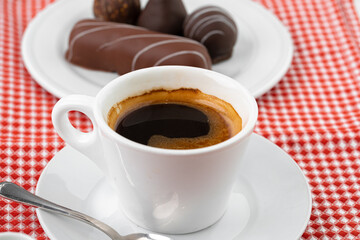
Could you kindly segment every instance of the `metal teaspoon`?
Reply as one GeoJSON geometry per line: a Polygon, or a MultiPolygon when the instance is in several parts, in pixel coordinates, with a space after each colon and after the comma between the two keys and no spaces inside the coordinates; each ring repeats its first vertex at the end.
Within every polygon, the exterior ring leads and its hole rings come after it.
{"type": "Polygon", "coordinates": [[[18,202],[37,207],[46,211],[56,213],[72,218],[79,220],[88,224],[100,230],[110,237],[113,240],[172,240],[165,236],[160,235],[156,234],[136,233],[123,236],[119,235],[114,229],[107,225],[91,217],[81,213],[59,205],[51,202],[35,195],[15,184],[10,182],[0,182],[0,196],[18,202]]]}

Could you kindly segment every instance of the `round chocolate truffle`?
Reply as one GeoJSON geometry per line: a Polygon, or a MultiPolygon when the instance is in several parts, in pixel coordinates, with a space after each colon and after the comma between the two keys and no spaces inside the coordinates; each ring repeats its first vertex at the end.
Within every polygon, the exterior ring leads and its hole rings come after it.
{"type": "Polygon", "coordinates": [[[150,30],[169,34],[178,35],[182,35],[182,31],[183,23],[186,17],[187,13],[182,0],[149,0],[147,4],[141,13],[138,20],[138,26],[146,28],[150,30]]]}
{"type": "Polygon", "coordinates": [[[93,11],[96,18],[106,21],[118,22],[121,23],[136,24],[138,18],[141,10],[140,5],[140,0],[94,0],[93,11]]]}
{"type": "Polygon", "coordinates": [[[203,44],[207,48],[212,59],[212,62],[215,63],[225,60],[231,57],[233,49],[236,42],[238,31],[235,22],[227,11],[219,7],[215,6],[206,6],[196,10],[185,19],[184,26],[184,36],[198,41],[203,44]]]}

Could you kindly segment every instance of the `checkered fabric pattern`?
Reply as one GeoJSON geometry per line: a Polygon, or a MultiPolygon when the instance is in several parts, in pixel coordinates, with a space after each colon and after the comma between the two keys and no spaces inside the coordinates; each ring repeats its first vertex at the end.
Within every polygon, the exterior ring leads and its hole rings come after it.
{"type": "MultiPolygon", "coordinates": [[[[360,239],[360,67],[360,24],[351,0],[256,0],[276,15],[290,31],[295,45],[295,52],[291,67],[279,84],[266,94],[258,99],[259,109],[259,120],[255,131],[278,145],[292,156],[304,172],[312,188],[313,200],[313,209],[310,221],[301,239],[360,239]]],[[[41,172],[57,151],[63,147],[64,143],[56,134],[51,123],[50,114],[53,106],[58,99],[45,91],[34,81],[26,70],[21,58],[20,47],[22,35],[28,23],[38,12],[52,2],[48,0],[0,0],[0,179],[14,182],[29,190],[34,191],[41,172]]],[[[0,232],[8,231],[23,232],[37,239],[48,239],[40,225],[33,209],[16,203],[0,200],[0,232]]],[[[83,131],[91,130],[91,124],[84,116],[75,113],[70,116],[74,124],[83,131]]]]}

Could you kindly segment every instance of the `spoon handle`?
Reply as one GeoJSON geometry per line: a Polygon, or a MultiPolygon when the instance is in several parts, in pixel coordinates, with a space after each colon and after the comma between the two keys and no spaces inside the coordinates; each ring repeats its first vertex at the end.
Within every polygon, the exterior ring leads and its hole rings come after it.
{"type": "Polygon", "coordinates": [[[10,182],[0,182],[0,196],[12,200],[39,208],[47,211],[56,213],[79,220],[88,224],[100,230],[109,236],[112,240],[123,240],[125,239],[121,236],[113,229],[109,226],[91,217],[76,211],[67,208],[51,202],[35,195],[15,184],[10,182]]]}

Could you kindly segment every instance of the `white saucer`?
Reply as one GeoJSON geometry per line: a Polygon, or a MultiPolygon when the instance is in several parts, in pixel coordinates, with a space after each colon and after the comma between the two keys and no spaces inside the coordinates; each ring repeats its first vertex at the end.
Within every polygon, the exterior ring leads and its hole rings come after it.
{"type": "MultiPolygon", "coordinates": [[[[305,178],[297,164],[281,149],[261,136],[253,133],[245,159],[241,166],[237,184],[231,199],[229,207],[222,219],[214,225],[204,230],[191,234],[170,236],[175,240],[202,240],[265,239],[288,240],[298,239],[306,228],[311,212],[311,194],[305,178]]],[[[36,194],[63,205],[85,213],[107,223],[123,234],[135,232],[149,232],[138,227],[126,219],[120,210],[116,208],[116,199],[111,188],[98,168],[84,156],[68,146],[54,156],[42,173],[37,186],[36,194]]],[[[95,229],[75,220],[61,216],[50,214],[41,210],[36,210],[41,224],[45,231],[52,240],[100,240],[108,238],[95,229]]]]}
{"type": "Polygon", "coordinates": [[[357,14],[360,19],[360,0],[353,0],[353,3],[357,14]]]}
{"type": "MultiPolygon", "coordinates": [[[[95,95],[107,83],[118,76],[117,74],[90,70],[74,66],[66,61],[64,56],[68,43],[68,37],[73,26],[78,20],[85,18],[93,18],[92,9],[92,0],[58,0],[37,15],[28,26],[22,39],[22,56],[26,67],[35,80],[48,91],[58,97],[62,97],[74,93],[78,94],[95,95]]],[[[235,1],[231,0],[222,0],[220,5],[228,10],[236,21],[239,31],[239,37],[232,58],[222,63],[213,66],[213,70],[220,72],[237,80],[245,86],[255,97],[259,97],[270,89],[283,77],[291,63],[293,51],[292,39],[288,31],[274,15],[259,4],[248,0],[235,1]]],[[[219,0],[183,0],[189,13],[201,6],[212,4],[219,5],[219,0]]]]}
{"type": "Polygon", "coordinates": [[[22,233],[14,232],[2,232],[4,233],[0,233],[0,240],[34,240],[34,239],[27,235],[22,233]]]}

